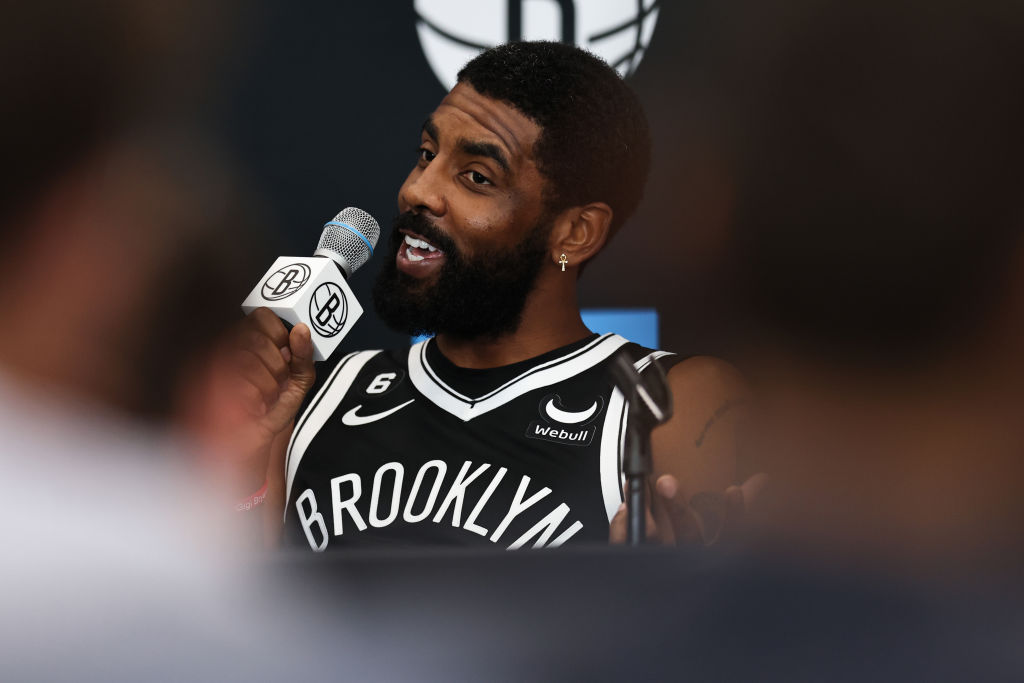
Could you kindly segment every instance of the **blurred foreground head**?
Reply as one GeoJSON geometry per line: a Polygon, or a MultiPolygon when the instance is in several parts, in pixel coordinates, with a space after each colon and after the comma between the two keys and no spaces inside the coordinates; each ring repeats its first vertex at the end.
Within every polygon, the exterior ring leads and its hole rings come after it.
{"type": "Polygon", "coordinates": [[[1017,3],[988,0],[976,3],[872,0],[854,3],[790,1],[752,4],[745,14],[730,76],[737,120],[735,233],[741,249],[741,274],[750,306],[771,329],[832,359],[890,361],[898,366],[963,344],[990,319],[1015,284],[1019,236],[1024,225],[1020,163],[1024,155],[1024,89],[1015,86],[1024,75],[1023,8],[1017,3]]]}
{"type": "Polygon", "coordinates": [[[223,233],[232,187],[200,137],[188,132],[191,110],[210,85],[210,48],[223,26],[224,3],[99,1],[4,3],[0,20],[0,142],[0,320],[0,375],[43,392],[56,392],[136,414],[158,416],[168,409],[176,373],[185,357],[196,350],[210,326],[202,314],[217,309],[218,286],[226,276],[215,260],[215,241],[223,233]]]}
{"type": "Polygon", "coordinates": [[[734,201],[730,218],[741,301],[755,324],[749,356],[769,400],[759,452],[781,486],[777,522],[827,552],[896,557],[925,565],[1020,562],[1024,512],[1017,486],[1024,471],[1024,285],[1020,240],[1024,219],[1024,87],[1024,5],[994,0],[969,3],[871,0],[856,3],[788,1],[745,3],[719,22],[714,79],[727,115],[734,201]]]}

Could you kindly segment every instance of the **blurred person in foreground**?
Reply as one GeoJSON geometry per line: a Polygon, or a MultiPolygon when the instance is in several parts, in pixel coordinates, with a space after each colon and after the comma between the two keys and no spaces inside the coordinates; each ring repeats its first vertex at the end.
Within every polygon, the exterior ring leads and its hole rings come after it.
{"type": "Polygon", "coordinates": [[[701,81],[682,79],[694,94],[718,99],[706,131],[725,153],[730,171],[720,178],[732,199],[722,226],[733,237],[735,287],[751,324],[741,361],[760,399],[750,447],[773,481],[751,521],[758,523],[757,554],[708,591],[737,601],[695,609],[687,649],[720,676],[752,671],[759,680],[1008,680],[1024,673],[1019,641],[1024,629],[1020,579],[1024,566],[1024,355],[1024,173],[1024,7],[1014,2],[788,2],[742,2],[718,13],[701,45],[701,81]]]}
{"type": "Polygon", "coordinates": [[[205,66],[197,49],[216,14],[208,4],[114,2],[4,3],[0,25],[0,175],[0,535],[4,548],[0,610],[0,674],[5,680],[240,680],[294,669],[279,658],[262,657],[266,620],[246,568],[226,555],[236,536],[223,490],[211,481],[215,476],[170,428],[190,365],[202,357],[223,313],[221,292],[237,286],[216,258],[216,230],[223,228],[232,188],[196,136],[172,134],[205,66]],[[194,325],[186,331],[171,324],[187,311],[194,325]]]}
{"type": "Polygon", "coordinates": [[[641,373],[655,362],[664,363],[676,406],[674,417],[653,433],[654,499],[651,536],[668,543],[717,539],[736,471],[736,419],[743,409],[745,384],[729,363],[707,356],[683,356],[640,347],[617,335],[592,333],[581,321],[576,284],[588,262],[605,249],[640,201],[648,170],[650,147],[646,118],[634,94],[609,65],[577,47],[549,42],[524,42],[491,48],[470,61],[459,74],[459,81],[422,125],[416,163],[398,193],[399,214],[383,257],[387,260],[373,292],[376,311],[390,326],[405,333],[437,335],[408,349],[351,353],[320,377],[320,387],[302,414],[299,410],[314,381],[309,328],[299,324],[290,332],[268,309],[258,309],[246,319],[238,342],[253,419],[253,489],[268,479],[273,489],[271,516],[278,526],[284,505],[286,539],[315,551],[361,547],[432,545],[520,548],[625,540],[621,469],[625,407],[607,371],[614,353],[623,352],[641,373]]]}
{"type": "Polygon", "coordinates": [[[747,9],[743,45],[736,44],[722,82],[735,86],[726,102],[737,124],[732,230],[737,246],[736,272],[741,293],[759,333],[748,360],[757,369],[767,408],[759,451],[779,480],[777,532],[812,541],[816,551],[934,575],[1021,569],[1024,558],[1024,502],[1017,485],[1024,472],[1024,266],[1024,178],[1019,167],[1024,156],[1024,88],[1024,9],[1018,4],[989,1],[828,4],[793,2],[747,9]]]}

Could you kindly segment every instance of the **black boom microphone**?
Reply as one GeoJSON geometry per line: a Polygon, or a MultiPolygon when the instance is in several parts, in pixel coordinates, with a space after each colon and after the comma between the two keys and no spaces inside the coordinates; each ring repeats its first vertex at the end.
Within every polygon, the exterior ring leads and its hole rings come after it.
{"type": "Polygon", "coordinates": [[[646,499],[647,483],[652,471],[650,434],[654,427],[664,423],[672,416],[673,402],[666,375],[655,359],[641,375],[626,353],[620,351],[615,357],[611,365],[612,378],[616,386],[623,394],[629,407],[628,411],[623,462],[623,471],[627,486],[627,541],[629,545],[639,545],[644,542],[646,535],[646,499]]]}

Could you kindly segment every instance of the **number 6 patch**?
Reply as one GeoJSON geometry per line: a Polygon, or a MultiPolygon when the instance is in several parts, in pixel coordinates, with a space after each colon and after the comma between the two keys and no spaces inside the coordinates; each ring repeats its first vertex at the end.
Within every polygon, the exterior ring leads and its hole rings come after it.
{"type": "Polygon", "coordinates": [[[381,373],[375,376],[365,390],[365,394],[378,395],[385,394],[402,381],[404,377],[404,371],[397,369],[393,371],[381,373]]]}

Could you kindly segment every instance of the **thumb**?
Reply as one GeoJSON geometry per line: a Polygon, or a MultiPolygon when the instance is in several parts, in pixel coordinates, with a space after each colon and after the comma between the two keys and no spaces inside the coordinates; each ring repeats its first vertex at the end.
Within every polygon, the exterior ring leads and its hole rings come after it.
{"type": "Polygon", "coordinates": [[[750,477],[741,485],[730,486],[726,491],[727,502],[726,527],[731,534],[745,525],[754,512],[759,502],[763,490],[768,482],[768,475],[764,473],[759,473],[750,477]]]}
{"type": "Polygon", "coordinates": [[[739,487],[742,493],[746,512],[750,512],[758,502],[763,490],[769,482],[769,476],[765,473],[756,473],[749,478],[739,487]]]}
{"type": "Polygon", "coordinates": [[[315,373],[313,355],[313,347],[310,330],[304,323],[298,323],[292,329],[289,335],[290,362],[289,360],[290,378],[305,392],[311,388],[315,380],[315,373]]]}

